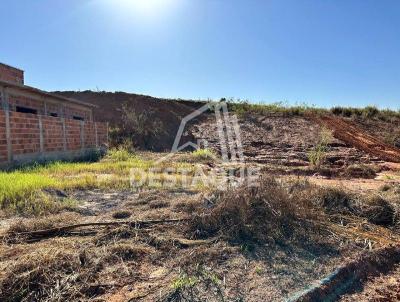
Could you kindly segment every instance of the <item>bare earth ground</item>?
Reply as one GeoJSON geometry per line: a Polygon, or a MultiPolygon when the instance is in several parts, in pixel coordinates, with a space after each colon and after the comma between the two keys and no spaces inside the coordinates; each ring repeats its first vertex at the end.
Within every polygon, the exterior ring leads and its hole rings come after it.
{"type": "MultiPolygon", "coordinates": [[[[337,268],[366,250],[400,243],[400,234],[396,228],[377,226],[359,218],[349,218],[349,222],[327,221],[328,226],[323,232],[325,239],[331,245],[289,246],[275,242],[257,246],[234,244],[217,236],[204,239],[192,238],[184,221],[143,226],[106,226],[84,229],[61,236],[30,242],[23,240],[12,242],[4,241],[0,247],[0,280],[9,271],[25,271],[36,280],[54,280],[46,295],[50,301],[62,300],[64,293],[76,293],[77,300],[104,301],[285,301],[314,282],[327,276],[337,268]],[[25,262],[33,266],[21,269],[25,262]],[[70,287],[71,283],[80,285],[76,288],[70,287]]],[[[324,187],[338,187],[360,195],[378,194],[390,200],[396,208],[400,203],[400,168],[398,164],[389,163],[336,139],[330,143],[326,167],[336,174],[328,176],[309,166],[308,153],[317,141],[320,128],[307,119],[299,117],[289,119],[277,116],[240,120],[245,159],[248,164],[261,167],[264,172],[283,180],[294,179],[305,181],[324,187]],[[341,176],[347,167],[355,164],[368,164],[377,169],[377,175],[373,178],[354,178],[341,176]]],[[[188,218],[196,208],[207,209],[214,205],[211,192],[170,189],[135,192],[128,190],[104,190],[94,189],[69,192],[70,197],[79,201],[77,209],[51,216],[52,226],[91,222],[168,220],[188,218]]],[[[400,283],[398,265],[389,274],[370,280],[354,294],[342,297],[343,301],[397,301],[400,283]]],[[[212,115],[209,120],[194,126],[190,131],[195,138],[207,139],[217,151],[219,147],[212,115]]],[[[0,226],[0,233],[4,234],[11,225],[38,223],[37,229],[49,228],[45,220],[41,226],[35,218],[12,218],[2,219],[0,226]]],[[[157,158],[163,154],[145,152],[142,157],[157,158]]]]}
{"type": "Polygon", "coordinates": [[[397,265],[392,272],[386,275],[381,276],[370,279],[359,292],[351,295],[346,295],[339,301],[366,301],[381,302],[400,301],[400,265],[397,265]]]}

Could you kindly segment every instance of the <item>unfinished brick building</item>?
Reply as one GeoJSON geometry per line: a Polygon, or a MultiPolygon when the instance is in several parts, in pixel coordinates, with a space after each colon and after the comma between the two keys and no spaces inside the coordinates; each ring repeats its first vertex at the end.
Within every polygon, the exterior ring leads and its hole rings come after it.
{"type": "Polygon", "coordinates": [[[106,123],[94,122],[93,115],[94,105],[50,93],[28,86],[24,85],[24,72],[16,68],[0,63],[0,96],[1,100],[0,121],[0,166],[8,166],[18,163],[36,160],[57,159],[70,159],[80,157],[95,149],[106,148],[108,139],[108,128],[106,123]]]}

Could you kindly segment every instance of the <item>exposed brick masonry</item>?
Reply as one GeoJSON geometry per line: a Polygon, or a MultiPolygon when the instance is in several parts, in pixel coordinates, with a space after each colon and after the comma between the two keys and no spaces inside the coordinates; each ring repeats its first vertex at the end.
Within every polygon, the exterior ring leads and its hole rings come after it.
{"type": "MultiPolygon", "coordinates": [[[[87,149],[104,146],[107,144],[107,123],[96,123],[89,121],[80,121],[61,118],[14,112],[10,112],[10,121],[11,149],[14,157],[19,155],[28,154],[39,154],[52,152],[73,151],[87,149]],[[64,130],[63,123],[65,123],[65,137],[64,130]]],[[[6,116],[5,111],[0,110],[0,163],[6,163],[8,159],[8,152],[6,134],[6,116]]]]}

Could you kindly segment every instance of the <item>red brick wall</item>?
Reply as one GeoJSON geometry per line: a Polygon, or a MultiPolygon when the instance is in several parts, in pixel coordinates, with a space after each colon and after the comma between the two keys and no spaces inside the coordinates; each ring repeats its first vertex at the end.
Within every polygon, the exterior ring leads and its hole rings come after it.
{"type": "Polygon", "coordinates": [[[76,108],[71,107],[67,106],[64,111],[64,116],[69,119],[73,119],[74,116],[80,117],[85,119],[86,120],[90,120],[90,111],[87,111],[76,108]]]}
{"type": "Polygon", "coordinates": [[[10,122],[12,149],[14,155],[17,155],[29,153],[38,153],[40,150],[40,142],[39,121],[37,115],[21,113],[14,112],[10,112],[10,122]]]}
{"type": "Polygon", "coordinates": [[[47,114],[50,116],[53,112],[53,114],[57,114],[58,117],[61,117],[62,115],[62,107],[58,104],[48,103],[46,104],[47,110],[47,114]]]}
{"type": "MultiPolygon", "coordinates": [[[[10,130],[13,156],[16,157],[23,155],[40,155],[40,120],[41,118],[43,146],[43,154],[64,151],[64,134],[63,119],[58,117],[41,116],[33,114],[19,113],[10,111],[10,130]]],[[[66,151],[74,151],[83,149],[96,147],[96,138],[95,123],[87,121],[84,122],[70,119],[65,119],[65,131],[66,151]],[[81,144],[81,135],[84,140],[84,145],[81,144]]],[[[0,163],[7,162],[8,153],[7,149],[6,130],[6,116],[4,111],[0,110],[0,163]]],[[[107,124],[103,123],[96,123],[97,127],[98,139],[99,146],[107,145],[107,124]]]]}
{"type": "Polygon", "coordinates": [[[20,96],[9,95],[8,101],[9,101],[10,110],[12,111],[16,111],[16,107],[18,106],[27,107],[32,109],[36,109],[38,113],[43,115],[45,111],[44,103],[43,101],[35,100],[26,97],[20,96]]]}
{"type": "Polygon", "coordinates": [[[44,149],[47,152],[64,151],[63,125],[62,120],[59,118],[42,116],[43,141],[44,149]]]}
{"type": "Polygon", "coordinates": [[[98,140],[99,146],[101,146],[108,143],[108,127],[107,123],[97,123],[97,128],[98,140]]]}
{"type": "Polygon", "coordinates": [[[25,107],[37,110],[38,114],[44,115],[47,108],[47,115],[49,116],[53,113],[57,113],[58,117],[62,117],[63,116],[68,119],[73,119],[74,116],[80,117],[87,121],[91,120],[91,110],[78,108],[67,104],[59,103],[55,103],[47,102],[46,104],[42,101],[22,96],[17,96],[10,94],[8,98],[10,111],[16,111],[16,107],[19,106],[25,107]]]}
{"type": "Polygon", "coordinates": [[[84,129],[84,145],[87,146],[96,146],[96,139],[95,128],[94,123],[90,122],[85,122],[84,129]]]}
{"type": "Polygon", "coordinates": [[[0,110],[0,162],[6,161],[7,159],[7,148],[6,133],[5,112],[0,110]]]}
{"type": "Polygon", "coordinates": [[[24,73],[23,71],[0,63],[0,80],[11,82],[13,83],[24,84],[24,73]]]}
{"type": "Polygon", "coordinates": [[[81,143],[81,123],[80,121],[72,120],[66,120],[66,127],[67,145],[67,149],[70,150],[77,150],[82,148],[81,143]]]}

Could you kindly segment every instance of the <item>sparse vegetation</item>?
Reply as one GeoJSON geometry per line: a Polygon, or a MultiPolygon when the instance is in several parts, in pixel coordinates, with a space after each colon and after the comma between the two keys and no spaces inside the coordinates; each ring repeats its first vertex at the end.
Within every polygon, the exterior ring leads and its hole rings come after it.
{"type": "MultiPolygon", "coordinates": [[[[161,120],[153,110],[138,111],[134,106],[130,106],[126,102],[122,107],[122,126],[116,129],[112,132],[114,140],[119,140],[124,139],[125,143],[128,138],[130,139],[132,144],[138,147],[152,150],[156,147],[154,144],[165,132],[163,121],[161,120]]],[[[117,144],[120,145],[122,141],[118,141],[117,144]]]]}
{"type": "Polygon", "coordinates": [[[386,109],[381,110],[374,106],[368,106],[363,108],[343,107],[333,107],[330,111],[335,115],[351,118],[374,119],[378,119],[383,121],[387,121],[396,120],[400,119],[400,112],[392,110],[386,109]]]}
{"type": "Polygon", "coordinates": [[[217,156],[213,150],[209,149],[197,149],[191,153],[191,155],[194,159],[196,161],[211,161],[215,160],[217,156]]]}
{"type": "Polygon", "coordinates": [[[327,110],[316,108],[314,106],[310,106],[306,104],[291,106],[285,105],[281,102],[271,103],[261,103],[257,104],[246,101],[236,101],[232,99],[227,100],[223,99],[220,101],[227,101],[229,110],[242,117],[248,116],[253,114],[268,115],[275,114],[285,116],[302,116],[308,113],[312,113],[317,114],[327,112],[327,110]]]}
{"type": "MultiPolygon", "coordinates": [[[[305,106],[287,108],[280,105],[256,105],[244,104],[228,104],[243,117],[253,116],[254,128],[279,133],[274,141],[262,133],[254,140],[246,136],[246,159],[261,150],[260,162],[247,161],[244,166],[266,168],[259,187],[238,186],[234,181],[227,191],[216,190],[212,185],[182,186],[184,180],[173,170],[180,167],[189,171],[189,184],[198,167],[204,167],[208,177],[214,172],[229,174],[233,180],[240,175],[239,163],[221,165],[212,142],[210,148],[176,154],[153,170],[160,155],[134,149],[131,135],[127,141],[117,136],[123,129],[117,129],[111,135],[119,138],[121,143],[95,162],[57,162],[27,166],[12,171],[0,173],[0,204],[10,226],[3,227],[1,256],[0,301],[111,300],[115,299],[160,301],[230,301],[231,297],[246,300],[251,294],[255,301],[266,299],[261,284],[273,292],[274,297],[282,298],[329,274],[341,264],[342,256],[356,255],[361,249],[373,249],[400,240],[397,231],[399,221],[398,206],[397,177],[394,170],[373,181],[381,163],[367,164],[368,156],[359,161],[360,152],[346,146],[339,141],[332,141],[332,133],[326,129],[319,130],[308,118],[298,118],[311,113],[329,113],[305,106]],[[145,175],[134,175],[133,184],[142,177],[155,176],[156,182],[131,191],[131,169],[143,170],[145,175]],[[156,225],[141,226],[138,220],[166,221],[156,225]],[[58,231],[48,237],[32,236],[50,229],[58,231]],[[74,227],[92,221],[100,222],[104,225],[74,227]],[[289,123],[281,116],[296,116],[295,123],[289,123]],[[249,295],[248,280],[257,285],[249,295]],[[278,119],[261,117],[257,114],[278,115],[278,119]],[[310,129],[309,139],[303,140],[304,129],[310,129]],[[71,231],[60,227],[75,224],[71,231]],[[290,132],[297,124],[298,128],[294,136],[290,132]],[[370,186],[364,193],[362,185],[370,186]],[[353,177],[368,178],[354,181],[353,177]],[[358,186],[351,187],[353,180],[358,186]],[[167,172],[163,168],[174,168],[167,172]]],[[[132,116],[143,136],[143,121],[151,122],[152,116],[132,116]]],[[[377,119],[382,112],[370,108],[358,117],[377,119]]],[[[380,170],[392,169],[389,163],[380,170]]]]}
{"type": "Polygon", "coordinates": [[[308,158],[311,165],[317,168],[319,168],[324,164],[326,157],[327,153],[329,150],[329,145],[333,139],[333,136],[331,131],[325,128],[322,128],[320,132],[318,141],[316,144],[308,154],[308,158]]]}
{"type": "Polygon", "coordinates": [[[313,216],[313,210],[307,198],[296,194],[290,194],[286,188],[278,183],[272,178],[264,177],[259,187],[234,189],[221,194],[218,199],[216,205],[209,212],[199,213],[194,218],[190,228],[192,236],[201,238],[210,237],[218,235],[222,236],[233,242],[239,243],[250,242],[276,242],[295,241],[304,236],[311,226],[303,219],[307,216],[309,218],[313,216]]]}
{"type": "MultiPolygon", "coordinates": [[[[79,189],[102,188],[123,188],[127,189],[131,188],[130,179],[130,172],[133,167],[144,171],[148,171],[155,166],[154,162],[150,160],[144,160],[129,153],[123,149],[111,153],[100,162],[88,163],[55,162],[43,165],[30,166],[16,171],[0,173],[0,205],[2,210],[23,214],[32,215],[40,215],[44,213],[58,211],[64,208],[70,208],[75,204],[67,198],[58,198],[44,191],[47,189],[68,190],[79,189]]],[[[184,163],[174,164],[166,163],[168,167],[175,166],[184,168],[190,171],[193,166],[184,163]]],[[[161,179],[166,179],[174,175],[163,175],[162,164],[158,166],[160,175],[152,175],[161,179]]],[[[155,172],[147,172],[154,174],[155,172]]],[[[179,182],[179,174],[177,178],[179,182]]],[[[175,186],[179,186],[178,182],[175,186]]]]}
{"type": "Polygon", "coordinates": [[[346,168],[343,174],[343,176],[351,178],[360,178],[371,179],[375,178],[377,174],[375,169],[372,166],[363,164],[354,164],[347,167],[346,168]]]}
{"type": "Polygon", "coordinates": [[[196,265],[194,269],[191,274],[186,273],[182,273],[176,278],[172,282],[171,288],[174,290],[165,297],[164,301],[204,301],[201,297],[204,292],[208,292],[216,301],[225,301],[224,296],[220,287],[221,281],[219,277],[214,273],[210,270],[200,265],[196,265]]]}

